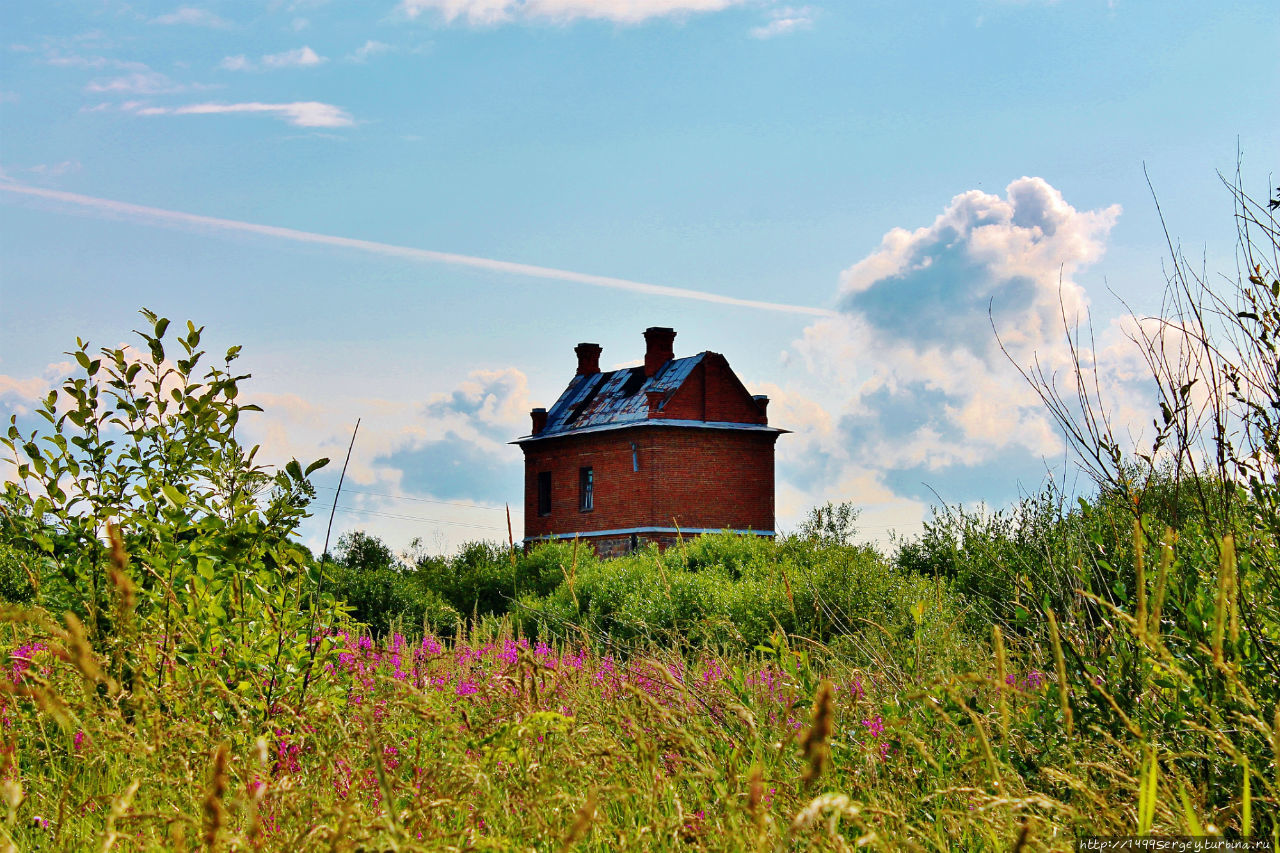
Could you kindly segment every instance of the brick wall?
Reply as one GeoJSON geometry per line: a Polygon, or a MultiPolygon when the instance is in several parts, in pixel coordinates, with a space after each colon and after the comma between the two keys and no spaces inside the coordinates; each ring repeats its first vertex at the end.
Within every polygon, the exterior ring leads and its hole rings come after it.
{"type": "Polygon", "coordinates": [[[659,411],[651,413],[651,417],[759,424],[767,424],[767,418],[734,373],[723,356],[715,353],[707,353],[703,360],[690,374],[659,411]]]}
{"type": "Polygon", "coordinates": [[[777,433],[673,427],[641,427],[558,437],[523,445],[526,457],[525,538],[556,534],[597,531],[646,526],[692,528],[773,530],[774,524],[774,445],[777,433]],[[579,511],[579,470],[586,465],[594,469],[594,510],[579,511]],[[552,472],[551,514],[542,518],[537,511],[537,474],[548,470],[552,472]],[[634,442],[639,471],[633,470],[632,446],[634,442]]]}

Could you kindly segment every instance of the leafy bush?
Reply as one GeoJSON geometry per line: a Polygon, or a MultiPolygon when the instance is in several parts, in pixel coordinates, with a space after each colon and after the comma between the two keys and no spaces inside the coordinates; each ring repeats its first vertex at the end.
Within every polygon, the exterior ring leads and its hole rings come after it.
{"type": "Polygon", "coordinates": [[[385,636],[394,629],[416,632],[422,629],[452,632],[460,620],[458,612],[441,598],[436,591],[425,585],[424,575],[403,564],[389,547],[378,538],[357,531],[340,537],[334,561],[326,569],[330,589],[335,597],[345,602],[352,618],[366,625],[376,636],[385,636]]]}
{"type": "Polygon", "coordinates": [[[6,541],[0,540],[0,601],[18,604],[30,603],[36,598],[38,581],[35,556],[29,549],[24,551],[14,547],[6,541]]]}
{"type": "MultiPolygon", "coordinates": [[[[583,546],[577,553],[562,544],[538,546],[529,558],[556,564],[566,580],[547,595],[528,594],[519,599],[517,611],[526,632],[569,638],[583,635],[626,646],[673,639],[721,647],[751,648],[768,644],[778,632],[854,649],[864,658],[887,642],[919,643],[936,658],[942,633],[928,640],[918,630],[928,609],[950,629],[959,618],[962,604],[942,583],[899,571],[873,549],[801,539],[779,540],[722,533],[697,537],[661,552],[654,546],[631,555],[601,561],[583,546]]],[[[952,631],[951,642],[963,648],[963,638],[952,631]]]]}
{"type": "Polygon", "coordinates": [[[302,683],[314,653],[306,640],[320,611],[332,618],[332,601],[316,598],[319,573],[306,550],[291,538],[314,493],[307,477],[327,459],[303,469],[295,459],[276,472],[255,463],[257,448],[244,448],[235,437],[240,416],[259,408],[238,403],[239,385],[250,376],[231,371],[240,347],[228,349],[223,362],[199,375],[201,330],[189,322],[177,341],[176,361],[165,350],[169,321],[144,310],[150,328],[139,332],[140,348],[104,348],[93,354],[83,340],[72,353],[81,371],[46,396],[36,413],[46,424],[24,435],[14,417],[0,442],[16,470],[18,481],[5,483],[0,502],[4,539],[40,549],[40,600],[68,613],[65,620],[70,636],[111,654],[112,668],[102,684],[115,693],[150,682],[157,690],[199,661],[216,660],[222,682],[267,713],[279,696],[283,681],[302,683]],[[152,629],[161,637],[157,655],[132,644],[139,632],[152,629]]]}

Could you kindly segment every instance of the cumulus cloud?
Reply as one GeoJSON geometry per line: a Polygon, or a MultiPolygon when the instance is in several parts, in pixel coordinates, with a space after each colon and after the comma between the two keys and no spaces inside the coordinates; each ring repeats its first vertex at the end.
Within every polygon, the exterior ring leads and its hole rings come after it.
{"type": "Polygon", "coordinates": [[[475,498],[495,502],[518,500],[522,494],[520,452],[506,443],[526,431],[530,402],[526,375],[515,367],[501,370],[477,370],[450,392],[433,395],[420,409],[408,443],[377,461],[400,472],[400,486],[414,492],[426,492],[446,498],[475,498]]]}
{"type": "MultiPolygon", "coordinates": [[[[265,413],[241,422],[245,440],[262,446],[261,458],[274,462],[295,457],[304,461],[326,456],[335,461],[316,480],[322,485],[337,485],[337,467],[344,457],[356,417],[362,418],[341,504],[352,509],[344,518],[345,526],[368,530],[394,544],[404,544],[413,536],[423,536],[444,552],[471,538],[506,539],[504,504],[511,504],[516,536],[520,536],[523,493],[521,452],[506,442],[526,430],[530,404],[527,379],[519,369],[476,370],[452,388],[421,399],[394,400],[245,390],[245,400],[260,405],[265,413]]],[[[332,491],[322,491],[325,500],[332,499],[332,491]]]]}
{"type": "Polygon", "coordinates": [[[337,106],[320,102],[265,103],[248,102],[244,103],[202,103],[173,107],[161,107],[137,105],[131,111],[140,116],[175,115],[213,115],[251,113],[269,114],[282,119],[294,126],[312,128],[333,128],[353,126],[355,122],[349,113],[337,106]]]}
{"type": "Polygon", "coordinates": [[[152,19],[152,23],[164,25],[182,25],[215,28],[226,28],[230,26],[229,22],[212,12],[207,10],[194,7],[180,7],[179,9],[152,19]]]}
{"type": "Polygon", "coordinates": [[[401,0],[398,10],[411,19],[428,12],[434,13],[448,24],[461,19],[472,25],[491,25],[520,20],[540,20],[566,22],[581,18],[607,20],[627,24],[635,24],[653,18],[722,11],[731,7],[745,4],[747,0],[401,0]]]}
{"type": "Polygon", "coordinates": [[[275,459],[328,457],[342,458],[357,414],[362,418],[358,445],[361,450],[348,473],[351,482],[379,490],[444,498],[466,498],[498,501],[520,499],[520,450],[506,443],[525,429],[530,405],[526,375],[516,368],[474,371],[453,389],[416,400],[309,398],[293,393],[248,392],[247,399],[263,407],[265,414],[247,425],[255,442],[262,444],[265,457],[275,459]]]}
{"type": "MultiPolygon", "coordinates": [[[[1074,276],[1103,255],[1109,231],[1121,213],[1118,205],[1091,211],[1076,210],[1044,179],[1023,177],[1009,184],[1003,197],[973,190],[956,196],[932,224],[912,230],[895,228],[886,233],[877,249],[841,273],[837,316],[813,322],[787,355],[824,388],[823,416],[803,415],[796,443],[819,467],[800,465],[794,477],[801,487],[823,476],[868,476],[897,495],[916,498],[929,494],[923,483],[952,482],[952,474],[965,471],[971,481],[1035,469],[1039,460],[1062,453],[1062,441],[1041,403],[1010,361],[1026,367],[1036,360],[1050,371],[1070,366],[1063,338],[1063,316],[1072,323],[1088,309],[1087,295],[1074,276]]],[[[1121,327],[1105,328],[1099,356],[1105,355],[1108,386],[1138,392],[1126,382],[1125,342],[1121,327]]]]}
{"type": "Polygon", "coordinates": [[[47,365],[39,375],[26,377],[17,377],[0,373],[0,412],[6,421],[9,415],[23,415],[32,412],[42,399],[64,379],[74,371],[75,365],[68,360],[47,365]]]}
{"type": "Polygon", "coordinates": [[[770,18],[768,23],[751,29],[750,34],[753,38],[762,39],[768,39],[787,34],[812,27],[815,13],[814,7],[804,6],[802,7],[784,7],[771,10],[769,14],[770,18]]]}
{"type": "Polygon", "coordinates": [[[326,62],[328,59],[318,54],[308,46],[273,54],[262,55],[256,62],[243,54],[225,57],[219,64],[220,69],[234,71],[253,71],[264,69],[304,68],[317,66],[326,62]]]}

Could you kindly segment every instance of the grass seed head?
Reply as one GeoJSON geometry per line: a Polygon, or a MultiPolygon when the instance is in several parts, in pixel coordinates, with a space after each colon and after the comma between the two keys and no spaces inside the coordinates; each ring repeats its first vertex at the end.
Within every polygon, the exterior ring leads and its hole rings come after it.
{"type": "Polygon", "coordinates": [[[830,680],[824,679],[819,685],[815,695],[810,725],[801,738],[802,754],[807,763],[803,778],[805,785],[810,786],[818,779],[825,767],[829,757],[828,741],[832,732],[834,715],[833,710],[834,687],[830,680]]]}
{"type": "Polygon", "coordinates": [[[595,790],[589,792],[585,801],[582,806],[577,812],[574,820],[564,838],[561,847],[561,851],[567,851],[587,834],[596,815],[596,806],[597,798],[595,790]]]}
{"type": "Polygon", "coordinates": [[[214,753],[209,788],[204,800],[203,807],[205,818],[205,830],[204,841],[207,850],[215,850],[218,834],[227,821],[223,801],[229,783],[227,770],[229,747],[224,743],[218,746],[214,753]]]}

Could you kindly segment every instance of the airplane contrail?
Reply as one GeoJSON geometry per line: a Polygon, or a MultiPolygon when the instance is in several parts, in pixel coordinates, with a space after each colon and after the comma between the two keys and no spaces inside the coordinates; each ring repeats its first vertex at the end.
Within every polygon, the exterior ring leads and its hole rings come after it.
{"type": "Polygon", "coordinates": [[[219,230],[255,234],[303,243],[326,245],[412,260],[461,266],[529,277],[569,282],[638,293],[779,312],[820,316],[834,316],[836,312],[824,308],[747,299],[709,292],[668,286],[535,265],[409,247],[200,215],[31,186],[13,182],[0,181],[0,191],[69,204],[92,211],[157,224],[194,226],[219,230]]]}

